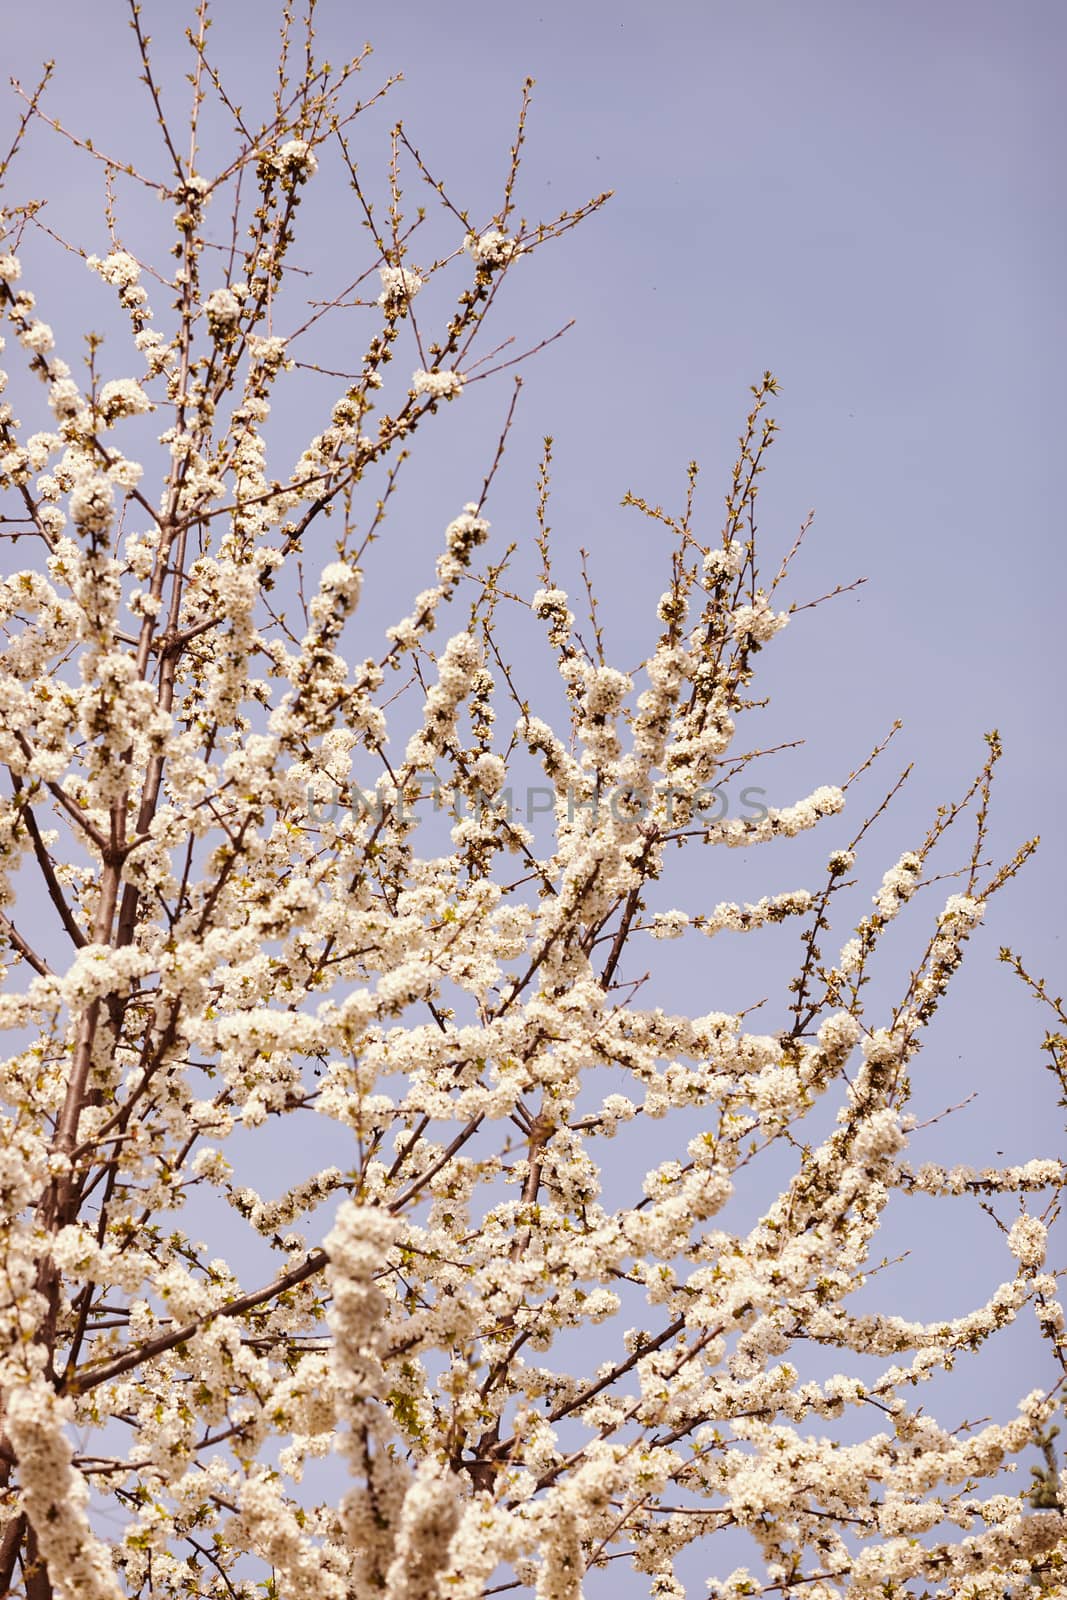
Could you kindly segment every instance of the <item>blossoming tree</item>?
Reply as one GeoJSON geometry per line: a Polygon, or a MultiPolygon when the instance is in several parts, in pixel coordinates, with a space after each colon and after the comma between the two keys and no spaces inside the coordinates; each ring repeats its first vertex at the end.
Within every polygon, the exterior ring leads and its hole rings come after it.
{"type": "Polygon", "coordinates": [[[526,102],[496,216],[469,217],[397,127],[383,199],[368,191],[355,155],[361,58],[331,71],[285,25],[274,108],[256,124],[234,103],[208,50],[206,6],[192,25],[192,115],[181,137],[165,117],[138,8],[130,14],[165,165],[144,171],[52,118],[44,85],[25,96],[20,132],[45,121],[105,172],[109,242],[84,258],[129,323],[128,376],[103,377],[98,339],[81,378],[61,356],[22,270],[44,221],[6,162],[0,300],[21,407],[41,428],[0,407],[1,524],[9,555],[0,584],[0,842],[4,952],[0,1276],[0,1590],[38,1599],[275,1595],[285,1600],[467,1600],[511,1588],[569,1600],[634,1567],[621,1592],[682,1595],[679,1571],[700,1554],[708,1595],[989,1596],[1065,1593],[1065,1519],[1051,1426],[1067,1350],[1045,1238],[1065,1176],[1058,1159],[981,1172],[909,1163],[909,1072],[970,934],[1030,847],[999,868],[984,862],[995,739],[979,779],[882,878],[869,911],[836,957],[820,950],[868,823],[830,854],[820,885],[743,904],[652,910],[669,846],[697,852],[795,836],[843,809],[839,787],[748,818],[718,818],[708,800],[746,764],[732,742],[761,651],[788,622],[788,560],[762,584],[754,511],[775,382],[757,384],[720,526],[712,533],[688,496],[678,517],[644,506],[674,542],[654,649],[635,678],[586,646],[550,561],[547,452],[537,514],[543,583],[523,601],[505,587],[503,558],[479,569],[495,466],[444,528],[435,574],[390,627],[360,603],[362,572],[407,452],[480,373],[479,335],[511,272],[601,202],[534,225],[515,209],[526,102]],[[962,1318],[917,1322],[857,1306],[887,1204],[904,1192],[969,1194],[1000,1216],[1007,1243],[987,1301],[962,1318]],[[762,1033],[731,1007],[681,1016],[639,1002],[647,940],[752,931],[789,920],[803,930],[799,974],[762,1033]],[[1008,1419],[950,1431],[927,1411],[925,1383],[1021,1315],[1038,1318],[1049,1364],[1008,1419]],[[314,301],[288,267],[299,204],[325,161],[336,163],[368,236],[361,276],[314,301]],[[927,859],[969,812],[977,819],[957,877],[926,921],[904,992],[870,1016],[865,988],[885,930],[928,882],[927,859]],[[516,687],[496,619],[522,603],[558,663],[562,716],[536,715],[516,687]],[[600,1198],[606,1141],[680,1111],[683,1141],[612,1210],[600,1198]],[[155,191],[173,214],[173,266],[154,270],[122,237],[121,181],[155,191]],[[300,369],[307,332],[345,316],[366,352],[351,375],[300,369]],[[269,424],[274,397],[303,382],[312,408],[328,380],[335,390],[309,441],[291,452],[269,424]],[[405,170],[442,200],[446,247],[431,260],[401,206],[405,170]],[[249,1261],[221,1259],[195,1238],[212,1198],[259,1238],[249,1261]],[[750,1227],[723,1226],[731,1195],[777,1159],[775,1182],[750,1227]],[[511,802],[532,773],[553,795],[548,839],[511,802]],[[430,278],[456,292],[434,335],[419,311],[430,278]],[[1002,1468],[1035,1444],[1047,1463],[1021,1493],[1002,1468]],[[231,144],[201,134],[207,104],[232,118],[231,144]],[[330,1122],[347,1155],[324,1170],[317,1155],[330,1122]],[[833,1352],[837,1376],[812,1375],[813,1347],[833,1352]]]}

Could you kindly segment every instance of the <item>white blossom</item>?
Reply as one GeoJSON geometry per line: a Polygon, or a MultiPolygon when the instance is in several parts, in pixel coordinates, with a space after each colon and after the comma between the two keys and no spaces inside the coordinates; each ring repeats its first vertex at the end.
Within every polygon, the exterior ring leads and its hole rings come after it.
{"type": "Polygon", "coordinates": [[[739,606],[732,612],[732,626],[738,642],[744,645],[750,641],[758,645],[765,643],[786,626],[789,620],[788,613],[774,613],[766,597],[759,592],[753,604],[739,606]]]}
{"type": "Polygon", "coordinates": [[[453,370],[444,370],[428,371],[418,368],[412,375],[411,393],[416,396],[427,394],[433,399],[452,399],[461,393],[464,381],[461,374],[453,370]]]}
{"type": "Polygon", "coordinates": [[[97,402],[98,409],[106,421],[110,423],[122,417],[136,415],[151,410],[151,403],[137,382],[131,379],[121,379],[107,381],[102,387],[97,402]]]}
{"type": "Polygon", "coordinates": [[[1009,1248],[1024,1268],[1035,1269],[1040,1267],[1044,1261],[1047,1242],[1047,1229],[1040,1219],[1024,1214],[1017,1219],[1009,1232],[1008,1239],[1009,1248]]]}
{"type": "Polygon", "coordinates": [[[235,328],[239,321],[241,308],[238,299],[230,288],[224,286],[215,289],[207,297],[204,303],[204,309],[211,331],[218,333],[223,333],[235,328]]]}
{"type": "Polygon", "coordinates": [[[80,477],[71,493],[69,504],[70,514],[75,523],[91,532],[102,532],[109,526],[113,515],[113,490],[110,482],[104,475],[89,472],[80,477]]]}
{"type": "Polygon", "coordinates": [[[493,269],[497,269],[506,265],[521,253],[522,247],[520,241],[496,229],[491,229],[479,235],[471,233],[466,236],[463,246],[477,266],[493,269]]]}
{"type": "Polygon", "coordinates": [[[385,265],[379,268],[382,287],[377,303],[383,307],[402,306],[413,299],[423,285],[423,279],[415,270],[401,266],[385,265]]]}

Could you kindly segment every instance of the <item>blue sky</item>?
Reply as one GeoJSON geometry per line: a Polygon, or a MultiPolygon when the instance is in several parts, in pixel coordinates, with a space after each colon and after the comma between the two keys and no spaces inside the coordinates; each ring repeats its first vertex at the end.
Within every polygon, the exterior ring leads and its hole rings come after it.
{"type": "MultiPolygon", "coordinates": [[[[867,853],[859,916],[884,869],[921,836],[937,803],[961,791],[983,757],[982,731],[998,726],[1006,744],[993,836],[1001,855],[1040,831],[1041,857],[997,902],[927,1050],[932,1079],[919,1087],[925,1111],[980,1093],[923,1154],[983,1162],[1054,1153],[1064,1146],[1051,1080],[1038,1063],[1044,1020],[995,961],[1007,942],[1062,988],[1065,765],[1060,707],[1064,681],[1062,451],[1064,73],[1067,13],[1057,0],[1000,5],[973,0],[727,4],[719,0],[491,6],[411,0],[392,8],[323,4],[319,47],[334,60],[372,40],[371,80],[404,71],[372,133],[367,162],[381,162],[389,120],[396,115],[453,188],[486,220],[495,206],[524,75],[537,79],[519,207],[532,220],[610,188],[615,197],[596,218],[516,273],[514,329],[528,343],[575,317],[576,327],[527,366],[519,420],[488,515],[506,536],[529,536],[540,435],[554,434],[560,579],[575,588],[577,545],[589,547],[616,662],[632,666],[650,641],[650,614],[667,568],[643,521],[618,505],[625,490],[680,505],[686,461],[700,458],[707,528],[714,528],[749,387],[768,366],[781,379],[780,434],[764,484],[762,532],[776,556],[812,506],[817,517],[790,594],[802,601],[862,574],[866,587],[795,621],[766,655],[767,741],[804,734],[809,744],[765,780],[778,805],[846,775],[898,717],[905,720],[885,782],[908,760],[917,771],[867,853]]],[[[147,152],[152,130],[130,95],[134,58],[122,7],[46,0],[5,18],[5,64],[27,82],[44,55],[60,56],[54,102],[105,145],[133,134],[147,152]]],[[[448,419],[402,504],[404,518],[439,529],[478,488],[508,396],[502,383],[448,419]]],[[[932,1230],[934,1265],[900,1281],[901,1311],[941,1313],[930,1272],[958,1315],[1010,1268],[981,1258],[992,1231],[959,1233],[949,1212],[932,1230]]],[[[20,181],[104,247],[98,192],[38,132],[20,181]]],[[[213,47],[244,89],[273,62],[273,35],[260,0],[230,0],[218,8],[213,47]]],[[[668,1007],[727,1005],[726,982],[759,984],[725,951],[722,971],[675,945],[659,991],[668,1007]]],[[[308,265],[333,267],[364,248],[340,188],[314,226],[308,265]]],[[[694,892],[725,898],[762,865],[716,861],[694,892]]],[[[171,7],[147,0],[144,15],[170,68],[182,61],[171,7]]],[[[386,545],[378,579],[400,613],[411,574],[386,545]]],[[[1044,1375],[1019,1375],[1020,1357],[1002,1362],[992,1383],[1007,1404],[1044,1375]]],[[[806,881],[781,851],[757,893],[806,881]]],[[[78,325],[77,300],[53,312],[42,300],[42,315],[78,325]]]]}

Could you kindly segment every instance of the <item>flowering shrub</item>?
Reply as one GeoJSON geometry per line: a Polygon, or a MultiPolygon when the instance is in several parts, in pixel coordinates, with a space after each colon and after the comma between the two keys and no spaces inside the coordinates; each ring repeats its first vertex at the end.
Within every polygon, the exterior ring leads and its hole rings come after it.
{"type": "MultiPolygon", "coordinates": [[[[753,817],[707,820],[699,798],[746,764],[733,745],[761,654],[788,623],[787,564],[763,582],[753,516],[775,380],[756,385],[721,530],[706,530],[689,495],[678,519],[644,506],[675,543],[654,649],[636,675],[587,650],[552,565],[541,474],[541,586],[525,600],[507,591],[500,560],[479,570],[491,481],[444,526],[435,572],[402,618],[376,617],[363,595],[365,557],[415,434],[490,372],[474,347],[507,277],[601,202],[531,226],[514,209],[526,103],[498,213],[478,228],[448,200],[449,249],[430,260],[401,214],[402,163],[443,192],[401,130],[395,131],[385,214],[362,187],[349,101],[362,57],[335,71],[313,61],[309,25],[306,71],[258,128],[237,114],[236,146],[200,171],[164,124],[165,176],[128,172],[172,207],[174,266],[155,272],[119,239],[85,260],[130,326],[130,376],[75,378],[22,267],[38,210],[8,195],[0,242],[0,300],[15,376],[48,425],[35,433],[0,406],[2,525],[14,555],[0,584],[0,758],[11,780],[0,804],[0,918],[4,939],[0,1274],[0,1588],[36,1599],[277,1595],[289,1600],[469,1600],[507,1588],[572,1600],[630,1560],[632,1593],[682,1596],[679,1566],[700,1554],[707,1596],[1061,1595],[1067,1585],[1063,1488],[1050,1431],[1067,1352],[1048,1235],[1065,1174],[1058,1158],[978,1171],[909,1162],[909,1076],[923,1037],[990,899],[1030,852],[992,868],[983,863],[996,737],[976,784],[886,874],[836,960],[819,949],[869,823],[831,851],[821,883],[732,904],[652,908],[668,850],[761,844],[815,830],[842,810],[854,777],[753,817]],[[856,1306],[894,1193],[967,1194],[1006,1217],[990,1298],[964,1317],[922,1322],[856,1306]],[[636,980],[655,942],[746,933],[789,921],[804,930],[799,976],[761,1033],[734,1010],[677,1015],[643,1003],[636,980]],[[925,1384],[1021,1315],[1036,1316],[1050,1360],[1008,1419],[948,1430],[929,1413],[925,1384]],[[337,159],[372,241],[359,283],[287,316],[296,207],[337,159]],[[354,308],[373,330],[293,464],[274,463],[268,425],[276,391],[296,382],[306,330],[354,308]],[[894,1005],[870,1015],[864,987],[886,928],[932,887],[927,858],[970,806],[977,837],[894,1005]],[[535,713],[514,686],[496,617],[518,603],[556,658],[565,727],[535,713]],[[673,1113],[686,1129],[669,1159],[647,1161],[624,1204],[603,1204],[604,1142],[673,1113]],[[547,844],[502,799],[510,773],[534,770],[557,797],[547,844]],[[750,1227],[730,1230],[724,1210],[773,1146],[785,1174],[750,1227]],[[211,1196],[257,1243],[235,1262],[196,1241],[211,1196]],[[429,779],[454,809],[446,845],[417,807],[429,779]],[[1021,1492],[1002,1470],[1035,1445],[1047,1464],[1021,1492]],[[207,248],[207,209],[231,231],[226,249],[207,248]],[[447,283],[457,298],[434,338],[427,327],[447,283]],[[834,1352],[838,1375],[812,1375],[812,1346],[834,1352]],[[323,807],[371,785],[376,804],[323,807]]],[[[207,49],[203,11],[192,33],[195,120],[209,94],[233,109],[207,49]]],[[[134,12],[144,78],[155,96],[151,56],[134,12]]],[[[41,86],[23,124],[44,118],[41,86]]]]}

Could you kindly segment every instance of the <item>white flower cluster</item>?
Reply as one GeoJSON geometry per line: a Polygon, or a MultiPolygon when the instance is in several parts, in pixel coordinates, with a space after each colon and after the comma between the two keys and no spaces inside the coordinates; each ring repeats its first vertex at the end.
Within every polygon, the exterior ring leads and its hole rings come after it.
{"type": "Polygon", "coordinates": [[[1018,1218],[1011,1228],[1008,1238],[1009,1247],[1024,1268],[1036,1270],[1043,1264],[1047,1245],[1047,1228],[1038,1218],[1024,1214],[1018,1218]]]}
{"type": "Polygon", "coordinates": [[[521,253],[522,246],[519,240],[496,229],[491,229],[479,235],[473,233],[466,235],[464,247],[476,266],[490,270],[497,270],[507,265],[521,253]]]}
{"type": "Polygon", "coordinates": [[[247,347],[262,372],[264,379],[270,380],[287,367],[286,340],[278,335],[264,336],[250,333],[246,339],[247,347]]]}
{"type": "Polygon", "coordinates": [[[757,819],[735,818],[711,825],[707,831],[708,841],[736,847],[767,841],[777,836],[792,837],[817,825],[820,820],[838,813],[844,807],[844,794],[840,789],[830,786],[821,786],[808,797],[787,808],[769,808],[764,816],[757,819]]]}
{"type": "Polygon", "coordinates": [[[22,1503],[36,1533],[39,1552],[46,1564],[57,1600],[121,1600],[122,1593],[108,1549],[93,1535],[88,1514],[89,1490],[84,1478],[72,1464],[73,1448],[63,1430],[70,1413],[44,1378],[39,1376],[24,1385],[13,1388],[7,1396],[5,1426],[18,1463],[22,1503]]]}
{"type": "Polygon", "coordinates": [[[558,649],[568,641],[574,618],[568,607],[568,597],[564,591],[556,587],[538,590],[532,598],[531,606],[535,616],[549,623],[548,642],[558,649]]]}
{"type": "Polygon", "coordinates": [[[149,331],[145,325],[151,318],[147,291],[141,283],[142,269],[141,263],[127,251],[119,249],[113,251],[103,259],[95,255],[88,255],[86,264],[102,281],[118,291],[118,302],[130,315],[138,348],[147,348],[162,344],[162,337],[149,331]]]}
{"type": "Polygon", "coordinates": [[[97,402],[97,408],[104,421],[109,425],[121,418],[145,413],[152,409],[150,401],[139,384],[131,379],[108,380],[102,387],[97,402]]]}
{"type": "Polygon", "coordinates": [[[207,297],[204,303],[204,310],[211,333],[216,338],[223,337],[232,332],[239,323],[241,308],[240,302],[230,287],[219,287],[212,291],[207,297]]]}
{"type": "Polygon", "coordinates": [[[387,310],[398,310],[406,307],[422,287],[424,281],[418,272],[412,269],[394,265],[383,265],[379,270],[382,287],[377,303],[387,310]]]}
{"type": "Polygon", "coordinates": [[[358,1409],[380,1381],[380,1369],[374,1352],[382,1345],[382,1320],[386,1303],[374,1280],[384,1266],[387,1253],[397,1237],[398,1226],[389,1214],[375,1207],[359,1206],[347,1200],[339,1209],[335,1225],[323,1242],[329,1265],[327,1275],[333,1298],[330,1322],[334,1337],[333,1363],[341,1394],[349,1396],[348,1407],[358,1409]]]}
{"type": "Polygon", "coordinates": [[[753,604],[738,606],[731,614],[732,625],[735,636],[742,646],[759,646],[767,642],[786,626],[789,620],[788,613],[775,613],[765,595],[759,591],[753,604]]]}
{"type": "Polygon", "coordinates": [[[128,289],[137,283],[141,274],[140,266],[136,259],[126,251],[117,250],[102,259],[94,255],[89,256],[86,263],[90,270],[96,272],[104,282],[121,290],[128,289]]]}
{"type": "Polygon", "coordinates": [[[314,175],[318,168],[318,162],[309,141],[299,138],[293,138],[283,142],[274,149],[262,153],[260,160],[261,171],[269,171],[283,178],[299,182],[304,181],[314,175]]]}
{"type": "Polygon", "coordinates": [[[490,525],[487,520],[481,517],[476,503],[470,502],[464,506],[462,513],[449,524],[445,531],[446,545],[449,555],[465,565],[472,551],[484,542],[488,535],[490,525]]]}
{"type": "Polygon", "coordinates": [[[412,375],[411,393],[416,397],[425,394],[434,399],[451,399],[459,395],[462,391],[464,380],[459,372],[452,370],[441,370],[429,371],[418,368],[412,375]]]}
{"type": "Polygon", "coordinates": [[[917,889],[922,866],[922,859],[915,852],[905,852],[894,866],[884,874],[880,888],[874,899],[874,903],[881,918],[887,921],[895,917],[917,889]]]}
{"type": "Polygon", "coordinates": [[[240,1497],[240,1513],[233,1530],[244,1546],[267,1562],[285,1585],[285,1594],[295,1600],[346,1600],[349,1591],[341,1576],[326,1569],[321,1550],[304,1534],[298,1513],[287,1503],[280,1486],[266,1471],[261,1470],[248,1478],[242,1487],[240,1497]]]}
{"type": "Polygon", "coordinates": [[[811,908],[814,898],[810,891],[799,890],[762,898],[759,902],[749,904],[721,903],[709,914],[697,921],[702,932],[709,937],[725,929],[740,932],[748,932],[771,923],[782,921],[791,916],[802,915],[811,908]]]}
{"type": "Polygon", "coordinates": [[[102,474],[89,471],[78,477],[70,495],[69,506],[71,518],[80,527],[91,533],[97,534],[105,532],[111,524],[114,512],[113,488],[109,479],[102,474]]]}
{"type": "Polygon", "coordinates": [[[744,568],[745,558],[745,550],[743,545],[736,541],[731,541],[718,548],[711,550],[703,559],[702,568],[705,582],[709,587],[726,581],[739,575],[744,568]]]}
{"type": "Polygon", "coordinates": [[[20,343],[34,355],[42,356],[53,350],[55,343],[54,335],[50,326],[38,319],[25,323],[19,333],[20,343]]]}
{"type": "Polygon", "coordinates": [[[319,595],[313,600],[309,609],[312,620],[320,622],[335,614],[340,605],[346,613],[356,606],[362,587],[362,575],[358,569],[346,562],[334,562],[323,568],[319,580],[319,595]]]}

